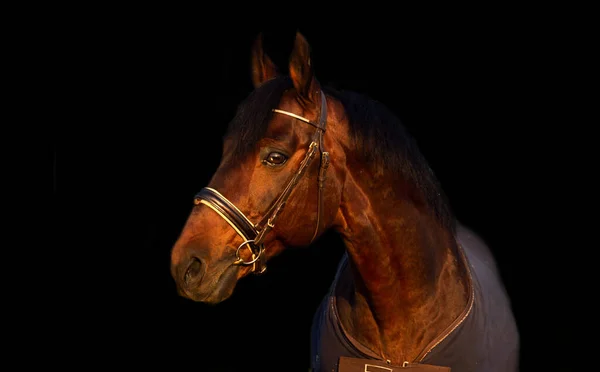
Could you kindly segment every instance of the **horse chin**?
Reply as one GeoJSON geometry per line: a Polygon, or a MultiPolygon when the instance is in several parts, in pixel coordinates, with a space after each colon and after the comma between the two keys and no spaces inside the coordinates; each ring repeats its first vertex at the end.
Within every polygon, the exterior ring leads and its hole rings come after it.
{"type": "Polygon", "coordinates": [[[194,290],[188,290],[182,295],[194,301],[214,305],[224,301],[232,295],[237,282],[238,266],[231,265],[224,270],[216,281],[214,281],[212,285],[201,285],[194,290]]]}

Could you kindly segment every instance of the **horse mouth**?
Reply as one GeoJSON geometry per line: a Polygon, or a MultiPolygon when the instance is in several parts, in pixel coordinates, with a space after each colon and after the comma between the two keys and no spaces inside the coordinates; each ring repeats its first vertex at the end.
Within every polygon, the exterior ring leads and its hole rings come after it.
{"type": "Polygon", "coordinates": [[[203,285],[201,284],[194,288],[185,289],[180,292],[182,296],[190,299],[196,302],[200,302],[210,304],[217,304],[229,298],[233,293],[233,291],[237,283],[237,275],[239,267],[236,265],[229,265],[219,276],[216,280],[210,282],[215,284],[203,285]]]}

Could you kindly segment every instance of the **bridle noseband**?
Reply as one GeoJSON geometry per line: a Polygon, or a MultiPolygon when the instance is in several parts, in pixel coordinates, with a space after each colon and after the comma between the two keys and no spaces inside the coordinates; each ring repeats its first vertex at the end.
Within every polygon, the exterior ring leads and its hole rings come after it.
{"type": "Polygon", "coordinates": [[[326,129],[327,109],[325,94],[320,90],[321,104],[318,124],[300,116],[283,110],[273,109],[273,112],[289,116],[313,126],[316,128],[307,152],[298,169],[294,174],[282,192],[271,206],[264,217],[256,225],[252,223],[234,204],[216,190],[208,187],[203,188],[194,198],[194,205],[204,204],[220,215],[245,241],[237,247],[235,265],[253,265],[252,271],[259,274],[264,273],[266,269],[266,260],[264,256],[264,240],[266,235],[274,226],[276,218],[285,205],[293,190],[305,173],[314,158],[316,151],[320,151],[320,165],[318,179],[318,198],[316,227],[311,242],[317,237],[321,225],[323,205],[322,193],[326,178],[325,174],[329,165],[329,153],[323,150],[323,136],[326,129]],[[252,251],[252,260],[244,261],[240,256],[240,251],[245,245],[252,251]]]}

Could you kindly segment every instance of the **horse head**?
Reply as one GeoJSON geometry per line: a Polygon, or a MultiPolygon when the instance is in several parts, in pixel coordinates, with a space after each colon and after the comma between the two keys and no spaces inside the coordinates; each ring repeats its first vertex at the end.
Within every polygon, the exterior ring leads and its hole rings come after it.
{"type": "Polygon", "coordinates": [[[221,162],[209,183],[194,199],[194,206],[181,233],[172,250],[172,273],[181,295],[196,301],[215,303],[223,301],[231,295],[238,280],[248,274],[265,272],[267,260],[290,246],[307,246],[334,224],[340,204],[344,177],[344,138],[348,137],[342,126],[338,125],[338,118],[343,116],[343,111],[338,103],[324,94],[314,72],[310,56],[310,46],[301,34],[297,33],[289,61],[289,75],[282,75],[264,50],[261,34],[255,42],[251,54],[251,77],[255,89],[239,107],[224,138],[221,162]]]}

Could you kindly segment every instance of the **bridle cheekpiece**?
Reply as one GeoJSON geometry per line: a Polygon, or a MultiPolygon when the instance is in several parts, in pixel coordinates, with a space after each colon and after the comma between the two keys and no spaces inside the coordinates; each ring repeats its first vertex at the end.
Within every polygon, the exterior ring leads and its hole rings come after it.
{"type": "Polygon", "coordinates": [[[264,241],[266,234],[274,228],[276,219],[285,205],[293,190],[303,176],[318,150],[320,154],[320,165],[318,177],[318,190],[317,223],[311,242],[318,236],[322,220],[323,202],[322,195],[326,178],[326,172],[329,165],[329,152],[324,151],[323,142],[323,136],[326,130],[327,106],[325,94],[319,90],[321,101],[319,118],[317,123],[303,117],[290,112],[274,108],[272,112],[289,116],[308,124],[316,128],[307,152],[298,169],[294,174],[282,192],[271,206],[265,215],[257,224],[253,224],[239,209],[224,196],[213,188],[205,187],[194,197],[194,205],[206,205],[214,211],[221,217],[242,237],[243,241],[238,247],[235,254],[236,258],[234,265],[253,265],[252,271],[258,274],[264,273],[266,269],[266,263],[264,241]],[[240,257],[240,250],[244,247],[248,247],[252,253],[252,259],[247,261],[240,257]]]}

